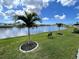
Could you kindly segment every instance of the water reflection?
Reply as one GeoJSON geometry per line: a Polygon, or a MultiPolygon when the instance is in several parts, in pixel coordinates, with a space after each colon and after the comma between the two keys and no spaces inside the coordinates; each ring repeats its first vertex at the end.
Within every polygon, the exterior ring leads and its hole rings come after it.
{"type": "MultiPolygon", "coordinates": [[[[22,36],[27,35],[28,31],[27,32],[27,28],[19,28],[13,27],[15,28],[0,28],[0,38],[6,38],[11,37],[22,36]]],[[[58,27],[54,26],[42,26],[40,27],[39,27],[35,28],[37,27],[33,28],[30,29],[32,35],[33,34],[44,32],[55,31],[59,30],[58,29],[58,27]]],[[[66,28],[62,27],[61,26],[61,30],[66,28]]]]}

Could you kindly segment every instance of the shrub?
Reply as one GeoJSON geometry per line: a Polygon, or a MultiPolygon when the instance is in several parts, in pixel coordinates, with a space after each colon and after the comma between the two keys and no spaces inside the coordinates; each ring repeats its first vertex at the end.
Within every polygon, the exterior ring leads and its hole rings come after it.
{"type": "Polygon", "coordinates": [[[74,28],[73,32],[75,33],[79,33],[79,29],[78,28],[74,28]]]}

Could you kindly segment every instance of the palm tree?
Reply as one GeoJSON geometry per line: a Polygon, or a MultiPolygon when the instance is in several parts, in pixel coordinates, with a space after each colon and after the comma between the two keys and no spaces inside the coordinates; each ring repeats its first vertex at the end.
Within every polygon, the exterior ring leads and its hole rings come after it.
{"type": "Polygon", "coordinates": [[[34,22],[38,21],[42,21],[41,20],[38,15],[34,12],[29,13],[25,11],[24,14],[25,15],[15,15],[15,19],[17,20],[21,20],[25,22],[25,25],[28,29],[28,36],[29,40],[28,43],[31,43],[29,42],[33,43],[32,42],[30,38],[30,28],[33,27],[37,26],[38,25],[34,22]]]}
{"type": "Polygon", "coordinates": [[[60,32],[60,28],[64,25],[61,23],[56,23],[56,24],[59,29],[60,32]]]}
{"type": "Polygon", "coordinates": [[[79,22],[77,22],[73,25],[79,25],[79,22]]]}
{"type": "Polygon", "coordinates": [[[25,22],[26,26],[27,28],[28,26],[28,31],[29,41],[30,39],[30,28],[33,27],[37,26],[37,24],[35,24],[35,21],[40,21],[41,20],[38,15],[34,12],[30,13],[26,12],[25,13],[24,15],[16,15],[17,19],[16,17],[17,20],[21,20],[25,22]]]}

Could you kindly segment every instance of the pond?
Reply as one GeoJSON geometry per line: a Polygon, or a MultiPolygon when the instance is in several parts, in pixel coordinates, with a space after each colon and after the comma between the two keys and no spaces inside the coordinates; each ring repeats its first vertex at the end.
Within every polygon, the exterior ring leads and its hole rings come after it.
{"type": "MultiPolygon", "coordinates": [[[[19,36],[23,36],[28,34],[28,32],[27,28],[18,28],[14,27],[12,28],[0,28],[0,40],[2,38],[6,38],[19,36]]],[[[57,31],[58,29],[58,27],[56,26],[41,26],[39,27],[31,28],[30,30],[31,34],[35,34],[39,33],[44,32],[57,31]]],[[[62,27],[60,29],[62,30],[66,28],[62,27]]]]}

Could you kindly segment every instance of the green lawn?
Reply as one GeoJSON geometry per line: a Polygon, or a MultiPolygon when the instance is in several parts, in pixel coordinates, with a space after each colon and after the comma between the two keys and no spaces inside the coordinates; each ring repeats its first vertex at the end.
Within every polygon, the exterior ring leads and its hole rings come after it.
{"type": "Polygon", "coordinates": [[[62,35],[58,35],[57,32],[53,32],[53,39],[48,39],[47,37],[47,33],[42,33],[30,36],[32,37],[30,38],[34,41],[37,41],[39,44],[38,50],[37,48],[35,51],[28,53],[24,53],[20,52],[18,48],[19,48],[19,45],[28,40],[28,37],[24,36],[21,37],[9,38],[1,40],[0,41],[0,59],[76,59],[77,50],[79,47],[79,34],[76,34],[72,33],[72,28],[69,29],[60,31],[64,34],[62,35]]]}

